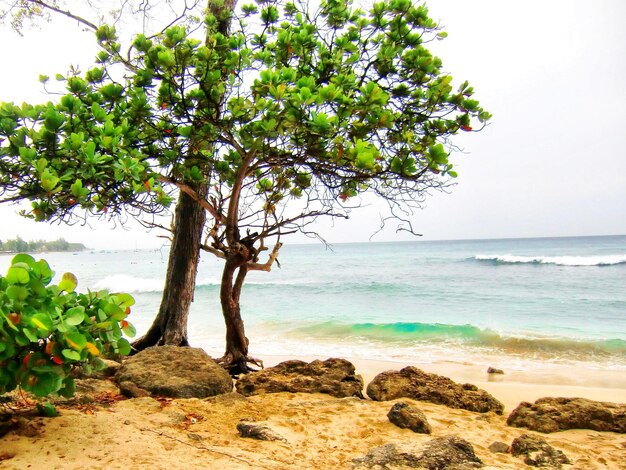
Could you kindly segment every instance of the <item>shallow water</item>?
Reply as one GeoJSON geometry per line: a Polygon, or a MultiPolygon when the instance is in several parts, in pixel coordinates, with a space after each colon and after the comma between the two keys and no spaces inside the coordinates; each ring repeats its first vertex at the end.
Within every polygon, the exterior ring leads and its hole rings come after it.
{"type": "MultiPolygon", "coordinates": [[[[587,368],[626,371],[626,236],[433,242],[337,244],[330,250],[321,245],[285,245],[280,254],[281,269],[275,268],[271,273],[251,272],[242,295],[242,310],[253,355],[331,355],[426,363],[444,360],[478,363],[500,363],[511,369],[548,368],[565,364],[584,364],[587,368]]],[[[72,270],[79,277],[79,289],[107,289],[132,292],[137,301],[131,317],[140,334],[149,326],[159,305],[167,258],[167,250],[157,251],[54,253],[43,255],[59,274],[72,270]]],[[[224,331],[218,302],[221,262],[204,253],[198,276],[198,284],[189,324],[190,341],[217,356],[222,352],[224,331]]],[[[11,256],[1,256],[0,263],[4,272],[11,256]]]]}

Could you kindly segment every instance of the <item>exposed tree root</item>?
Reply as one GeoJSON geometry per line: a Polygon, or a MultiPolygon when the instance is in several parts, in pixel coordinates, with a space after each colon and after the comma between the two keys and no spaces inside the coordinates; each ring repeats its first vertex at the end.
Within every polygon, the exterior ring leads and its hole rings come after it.
{"type": "Polygon", "coordinates": [[[263,361],[247,355],[236,360],[233,357],[232,353],[226,353],[223,357],[216,359],[216,362],[229,372],[230,375],[234,378],[238,378],[239,375],[257,371],[264,368],[263,361]],[[258,369],[252,368],[249,366],[252,365],[258,367],[258,369]]]}

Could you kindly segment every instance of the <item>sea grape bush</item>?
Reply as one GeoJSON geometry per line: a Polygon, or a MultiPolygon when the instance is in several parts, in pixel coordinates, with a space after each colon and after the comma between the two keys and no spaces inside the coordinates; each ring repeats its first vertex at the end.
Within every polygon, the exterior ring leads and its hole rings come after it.
{"type": "Polygon", "coordinates": [[[0,395],[18,387],[40,397],[55,394],[70,398],[74,393],[75,385],[71,373],[72,369],[80,367],[87,372],[103,367],[101,356],[110,353],[124,355],[130,354],[130,343],[121,335],[134,336],[136,330],[126,319],[134,302],[132,296],[124,293],[112,294],[104,290],[85,294],[74,292],[78,282],[73,274],[65,273],[58,285],[50,285],[54,273],[44,259],[36,261],[31,255],[19,254],[13,258],[5,277],[0,276],[0,395]]]}

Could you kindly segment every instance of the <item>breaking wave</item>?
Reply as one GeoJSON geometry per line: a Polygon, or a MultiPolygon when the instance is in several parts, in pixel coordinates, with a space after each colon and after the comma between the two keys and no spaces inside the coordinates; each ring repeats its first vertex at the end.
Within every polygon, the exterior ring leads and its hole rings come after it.
{"type": "Polygon", "coordinates": [[[621,339],[601,339],[595,340],[558,337],[507,336],[489,329],[483,329],[469,324],[455,325],[432,323],[360,323],[354,324],[335,322],[325,322],[296,328],[290,332],[299,336],[303,335],[310,338],[327,339],[340,338],[378,343],[399,344],[407,346],[428,343],[455,343],[461,346],[490,348],[511,354],[542,354],[581,358],[617,356],[626,354],[626,341],[621,339]]]}
{"type": "Polygon", "coordinates": [[[504,255],[477,255],[473,258],[478,261],[486,262],[490,262],[494,264],[548,264],[564,266],[609,266],[622,264],[626,264],[626,254],[595,256],[525,256],[506,254],[504,255]]]}

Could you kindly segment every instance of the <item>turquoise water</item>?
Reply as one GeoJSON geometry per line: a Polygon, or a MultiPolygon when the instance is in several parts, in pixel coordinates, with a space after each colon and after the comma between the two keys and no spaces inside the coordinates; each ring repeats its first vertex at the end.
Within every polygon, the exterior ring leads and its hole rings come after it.
{"type": "MultiPolygon", "coordinates": [[[[253,355],[331,355],[416,362],[433,362],[442,360],[478,362],[506,358],[511,368],[540,363],[577,363],[626,371],[626,236],[431,242],[338,244],[329,249],[321,245],[284,245],[279,258],[282,267],[269,273],[251,272],[242,295],[242,310],[253,355]]],[[[56,253],[45,255],[58,274],[70,270],[79,277],[79,289],[105,288],[134,293],[137,303],[131,316],[140,333],[146,330],[158,308],[167,258],[166,249],[159,251],[56,253]]],[[[221,262],[203,253],[189,327],[190,341],[216,356],[222,353],[224,331],[218,301],[218,284],[221,262]]],[[[11,257],[2,256],[0,262],[3,272],[11,257]]]]}

